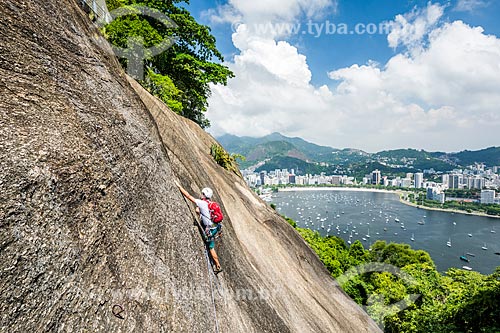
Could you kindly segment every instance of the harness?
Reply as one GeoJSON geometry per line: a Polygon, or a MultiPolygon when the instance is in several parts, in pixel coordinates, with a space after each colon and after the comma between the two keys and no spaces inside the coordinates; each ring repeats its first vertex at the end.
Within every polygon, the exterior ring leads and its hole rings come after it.
{"type": "Polygon", "coordinates": [[[222,225],[220,222],[219,224],[215,224],[215,226],[213,227],[206,227],[205,229],[206,241],[208,242],[219,238],[222,237],[222,225]],[[212,232],[215,230],[217,229],[217,232],[215,233],[212,232]]]}

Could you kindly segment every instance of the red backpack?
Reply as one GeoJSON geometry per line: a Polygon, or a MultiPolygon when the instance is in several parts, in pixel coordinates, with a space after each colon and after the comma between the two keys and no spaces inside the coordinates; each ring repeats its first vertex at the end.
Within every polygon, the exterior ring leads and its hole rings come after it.
{"type": "Polygon", "coordinates": [[[222,222],[223,218],[223,215],[220,207],[218,203],[208,200],[206,200],[208,204],[208,208],[210,212],[210,218],[213,223],[218,223],[222,222]]]}

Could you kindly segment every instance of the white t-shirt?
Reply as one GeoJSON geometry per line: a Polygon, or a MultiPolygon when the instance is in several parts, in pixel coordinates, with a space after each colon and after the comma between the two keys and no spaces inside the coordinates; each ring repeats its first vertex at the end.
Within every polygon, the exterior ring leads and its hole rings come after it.
{"type": "Polygon", "coordinates": [[[211,227],[213,223],[212,222],[210,218],[210,212],[208,207],[208,203],[204,200],[199,199],[195,199],[195,202],[198,207],[200,211],[200,215],[202,222],[205,227],[211,227]]]}

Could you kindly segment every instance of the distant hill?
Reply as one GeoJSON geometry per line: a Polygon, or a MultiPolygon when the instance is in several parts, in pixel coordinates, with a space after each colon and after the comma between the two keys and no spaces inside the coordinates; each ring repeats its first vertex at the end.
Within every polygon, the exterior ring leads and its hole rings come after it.
{"type": "Polygon", "coordinates": [[[333,154],[340,150],[329,147],[320,146],[306,141],[300,138],[292,138],[284,136],[278,133],[273,133],[260,138],[244,137],[240,137],[227,134],[217,138],[218,142],[230,153],[235,153],[240,154],[246,157],[246,161],[242,162],[240,166],[244,168],[265,160],[278,156],[295,158],[304,161],[321,162],[331,160],[333,154]]]}
{"type": "Polygon", "coordinates": [[[389,150],[371,154],[358,149],[339,149],[314,144],[297,137],[291,138],[276,132],[260,138],[242,137],[227,134],[216,139],[231,153],[236,153],[246,156],[247,160],[239,165],[243,169],[257,164],[258,170],[290,169],[299,170],[299,173],[318,173],[322,172],[329,173],[354,175],[358,176],[377,168],[386,174],[403,175],[408,172],[422,172],[426,170],[433,170],[437,172],[447,172],[457,168],[464,168],[477,162],[484,163],[490,167],[500,164],[500,147],[492,147],[477,151],[470,151],[466,150],[458,153],[434,152],[428,152],[424,150],[408,149],[389,150]]]}
{"type": "Polygon", "coordinates": [[[404,166],[411,169],[423,171],[433,169],[437,171],[442,171],[444,172],[452,170],[458,166],[451,158],[443,158],[443,153],[434,154],[423,150],[409,149],[399,149],[397,150],[382,151],[371,155],[371,158],[390,166],[395,167],[400,167],[404,166]]]}
{"type": "Polygon", "coordinates": [[[271,134],[260,138],[242,137],[226,134],[217,138],[220,144],[230,153],[238,153],[247,157],[247,159],[251,159],[255,156],[259,156],[263,155],[255,152],[256,151],[266,151],[273,150],[276,155],[288,156],[289,151],[293,154],[300,151],[301,159],[309,159],[317,161],[327,160],[333,152],[340,151],[330,147],[320,146],[306,141],[300,138],[292,138],[284,136],[279,133],[273,133],[271,134]],[[288,145],[282,144],[282,149],[277,151],[278,146],[277,142],[288,143],[288,145]]]}
{"type": "Polygon", "coordinates": [[[464,165],[470,165],[476,162],[483,163],[490,167],[495,166],[500,166],[500,147],[492,147],[476,151],[471,151],[467,150],[457,153],[448,154],[448,156],[456,159],[457,163],[464,165]]]}

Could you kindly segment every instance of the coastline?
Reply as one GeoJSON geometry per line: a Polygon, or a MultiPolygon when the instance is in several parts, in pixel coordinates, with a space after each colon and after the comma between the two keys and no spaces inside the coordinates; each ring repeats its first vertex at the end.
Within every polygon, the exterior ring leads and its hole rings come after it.
{"type": "Polygon", "coordinates": [[[424,206],[415,204],[407,201],[403,199],[401,195],[409,192],[402,190],[388,190],[380,189],[362,188],[340,187],[290,187],[288,188],[279,188],[278,191],[281,192],[306,191],[350,191],[369,192],[388,193],[397,194],[399,197],[399,201],[404,204],[410,206],[420,209],[438,211],[468,215],[475,216],[488,217],[493,218],[500,219],[500,216],[493,215],[489,215],[484,213],[478,212],[468,212],[460,210],[429,207],[424,206]]]}
{"type": "Polygon", "coordinates": [[[461,214],[466,215],[477,216],[493,218],[500,219],[500,216],[494,215],[489,215],[484,213],[478,212],[468,212],[461,210],[450,209],[431,207],[424,206],[415,204],[404,200],[400,197],[400,202],[406,205],[414,207],[418,209],[422,209],[429,210],[445,212],[461,214]]]}
{"type": "Polygon", "coordinates": [[[286,188],[279,188],[278,191],[281,192],[305,191],[352,191],[367,192],[390,193],[401,195],[404,191],[394,190],[375,189],[365,188],[338,187],[288,187],[286,188]]]}

